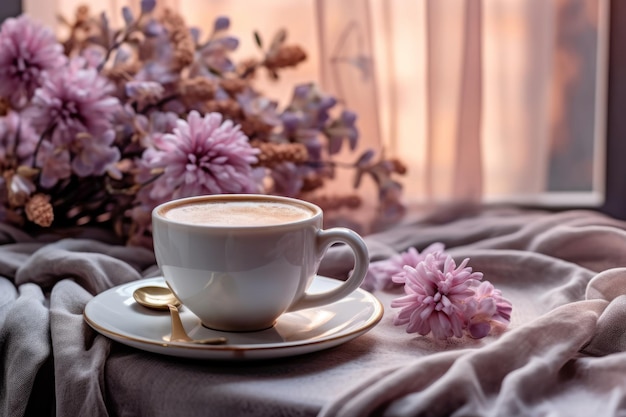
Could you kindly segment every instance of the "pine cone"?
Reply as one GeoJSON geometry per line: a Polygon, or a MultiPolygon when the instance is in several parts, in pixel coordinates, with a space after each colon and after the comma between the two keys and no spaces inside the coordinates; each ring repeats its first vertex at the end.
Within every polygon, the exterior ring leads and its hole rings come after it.
{"type": "Polygon", "coordinates": [[[42,227],[49,227],[52,223],[54,219],[53,209],[50,203],[50,196],[39,193],[32,196],[26,204],[25,207],[25,212],[28,220],[42,227]]]}

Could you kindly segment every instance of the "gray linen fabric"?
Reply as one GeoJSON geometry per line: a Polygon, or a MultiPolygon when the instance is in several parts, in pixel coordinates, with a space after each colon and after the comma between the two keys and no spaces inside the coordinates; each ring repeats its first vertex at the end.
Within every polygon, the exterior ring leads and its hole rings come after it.
{"type": "MultiPolygon", "coordinates": [[[[401,294],[400,289],[374,292],[386,307],[383,319],[371,332],[338,347],[297,357],[247,362],[225,362],[190,360],[148,353],[116,343],[91,330],[82,319],[83,306],[96,294],[115,285],[157,274],[151,251],[118,246],[101,239],[34,239],[19,231],[0,224],[0,350],[3,356],[0,384],[0,416],[44,415],[145,416],[460,416],[626,416],[626,223],[589,211],[568,211],[556,213],[510,209],[440,211],[436,216],[409,219],[400,226],[366,237],[372,260],[382,259],[413,246],[419,250],[436,241],[442,242],[457,261],[470,256],[470,266],[482,272],[514,305],[510,329],[480,340],[467,338],[444,341],[407,333],[394,325],[390,301],[401,294]]],[[[334,246],[324,260],[320,274],[343,279],[353,265],[349,251],[334,246]]]]}
{"type": "Polygon", "coordinates": [[[0,381],[0,416],[49,415],[53,412],[59,416],[108,416],[104,395],[104,367],[112,342],[93,332],[85,323],[82,315],[85,304],[97,293],[119,284],[140,279],[144,270],[151,270],[154,263],[154,253],[145,249],[123,247],[85,239],[63,239],[46,243],[38,243],[20,232],[3,225],[4,238],[0,250],[0,348],[3,356],[2,377],[0,381]],[[36,378],[50,382],[37,384],[36,378]]]}

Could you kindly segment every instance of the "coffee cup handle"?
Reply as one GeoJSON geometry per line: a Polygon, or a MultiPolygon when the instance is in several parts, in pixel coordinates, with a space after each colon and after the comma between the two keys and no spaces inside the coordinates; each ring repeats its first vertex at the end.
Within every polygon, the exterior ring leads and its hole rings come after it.
{"type": "Polygon", "coordinates": [[[345,243],[351,248],[354,255],[354,268],[350,276],[337,287],[329,291],[312,294],[307,293],[295,303],[289,307],[288,311],[295,311],[328,304],[340,300],[359,288],[365,277],[369,266],[369,255],[367,247],[362,238],[356,233],[350,229],[339,227],[318,231],[317,240],[317,249],[320,254],[320,258],[324,255],[327,249],[334,243],[345,243]]]}

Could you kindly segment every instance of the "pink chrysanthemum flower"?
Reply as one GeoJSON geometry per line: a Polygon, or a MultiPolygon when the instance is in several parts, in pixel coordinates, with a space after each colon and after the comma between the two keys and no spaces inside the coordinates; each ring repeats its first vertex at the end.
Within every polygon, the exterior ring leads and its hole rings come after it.
{"type": "MultiPolygon", "coordinates": [[[[400,254],[399,259],[396,256],[396,265],[402,263],[409,266],[418,265],[420,262],[425,261],[428,255],[432,255],[432,264],[439,269],[442,269],[447,258],[444,243],[436,242],[427,247],[420,253],[412,247],[407,252],[400,254]]],[[[401,269],[391,275],[392,282],[399,284],[405,284],[406,280],[406,273],[403,267],[401,269]]]]}
{"type": "Polygon", "coordinates": [[[0,96],[9,98],[15,107],[20,108],[31,98],[34,92],[41,84],[42,76],[44,72],[56,69],[64,65],[66,61],[62,47],[57,41],[52,31],[33,22],[29,17],[23,15],[17,18],[9,18],[2,25],[0,32],[0,96]]]}
{"type": "Polygon", "coordinates": [[[33,124],[42,132],[48,129],[52,129],[51,140],[56,145],[69,145],[75,140],[78,133],[85,133],[95,136],[101,136],[111,128],[111,122],[116,111],[120,109],[119,101],[110,95],[114,89],[107,79],[99,75],[95,69],[85,67],[85,61],[81,58],[74,58],[64,70],[44,75],[44,84],[36,91],[32,101],[33,105],[31,112],[33,124]]]}
{"type": "Polygon", "coordinates": [[[503,297],[501,291],[496,289],[490,282],[484,281],[475,287],[475,294],[466,300],[464,314],[467,320],[467,329],[471,337],[480,338],[487,336],[493,327],[506,327],[510,322],[512,307],[511,303],[503,297]]]}
{"type": "Polygon", "coordinates": [[[197,195],[227,193],[248,193],[259,192],[260,185],[252,167],[257,161],[258,150],[250,145],[247,137],[241,132],[240,127],[229,120],[224,121],[220,113],[211,113],[202,117],[197,111],[191,111],[187,120],[180,119],[172,134],[165,134],[160,141],[161,148],[144,152],[144,163],[153,170],[163,169],[163,173],[153,184],[151,198],[156,200],[178,198],[197,195]]]}
{"type": "Polygon", "coordinates": [[[370,263],[367,274],[363,282],[362,287],[368,291],[377,290],[384,290],[392,288],[397,284],[404,284],[405,280],[405,274],[404,265],[415,267],[426,258],[427,255],[432,254],[441,267],[445,259],[444,251],[445,247],[443,243],[436,242],[423,249],[421,253],[412,247],[406,251],[393,256],[391,258],[370,263]]]}
{"type": "Polygon", "coordinates": [[[465,323],[464,316],[464,301],[474,293],[470,287],[474,281],[482,280],[482,273],[472,271],[472,267],[466,266],[470,259],[466,259],[457,267],[452,257],[447,256],[442,269],[434,255],[430,254],[415,267],[405,266],[405,289],[406,295],[392,301],[391,307],[402,308],[394,321],[395,326],[408,324],[406,331],[410,333],[416,332],[422,335],[432,332],[433,336],[439,339],[443,339],[454,336],[462,337],[465,323]]]}

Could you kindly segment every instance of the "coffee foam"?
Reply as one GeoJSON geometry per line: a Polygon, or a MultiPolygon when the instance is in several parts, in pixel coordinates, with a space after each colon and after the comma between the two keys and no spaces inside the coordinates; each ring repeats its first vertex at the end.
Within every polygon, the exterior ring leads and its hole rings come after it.
{"type": "Polygon", "coordinates": [[[167,218],[179,222],[191,224],[217,226],[251,226],[276,225],[294,222],[312,217],[315,213],[304,206],[295,205],[269,201],[229,201],[227,202],[199,202],[175,206],[163,211],[162,215],[167,218]]]}

